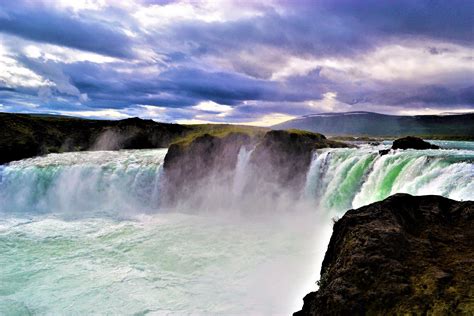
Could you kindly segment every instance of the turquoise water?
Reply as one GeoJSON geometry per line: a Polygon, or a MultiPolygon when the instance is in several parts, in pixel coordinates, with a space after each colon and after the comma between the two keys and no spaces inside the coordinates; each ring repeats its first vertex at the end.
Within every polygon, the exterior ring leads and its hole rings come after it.
{"type": "Polygon", "coordinates": [[[177,214],[157,214],[140,216],[127,220],[118,220],[107,218],[90,218],[71,221],[49,216],[0,221],[0,314],[108,314],[187,313],[288,314],[300,307],[302,296],[312,285],[318,276],[312,270],[315,265],[316,240],[312,230],[301,225],[291,227],[279,221],[261,222],[177,214]]]}
{"type": "Polygon", "coordinates": [[[305,195],[316,202],[319,208],[342,211],[352,208],[357,208],[383,199],[395,193],[408,193],[414,195],[426,195],[435,194],[458,200],[474,200],[474,146],[472,142],[462,142],[458,145],[454,142],[438,142],[444,149],[436,150],[416,150],[394,151],[384,156],[378,155],[378,150],[386,148],[389,144],[378,146],[364,146],[357,148],[322,150],[316,153],[308,173],[305,191],[305,195]]]}
{"type": "MultiPolygon", "coordinates": [[[[167,150],[142,150],[134,151],[107,152],[103,151],[57,154],[19,161],[3,167],[0,173],[0,296],[0,315],[31,314],[45,315],[58,314],[161,314],[166,313],[289,314],[301,307],[303,295],[314,288],[320,258],[327,241],[318,246],[322,238],[316,239],[318,233],[329,238],[330,230],[318,227],[319,219],[307,212],[280,213],[277,217],[264,215],[251,217],[227,210],[212,212],[194,209],[181,209],[165,212],[159,208],[161,189],[162,163],[167,150]]],[[[243,152],[233,183],[233,194],[240,195],[245,181],[245,169],[248,153],[243,152]]]]}
{"type": "Polygon", "coordinates": [[[177,209],[164,210],[160,207],[163,175],[162,165],[166,150],[103,151],[56,154],[19,161],[0,167],[0,301],[0,315],[115,314],[139,315],[150,314],[191,314],[287,315],[299,309],[305,294],[315,289],[321,263],[331,232],[332,216],[342,216],[347,209],[371,203],[398,192],[417,194],[438,194],[460,200],[474,199],[474,143],[440,143],[444,149],[421,151],[396,151],[381,157],[377,151],[389,145],[317,151],[308,171],[306,185],[300,199],[293,200],[283,193],[276,198],[263,189],[250,197],[244,193],[245,184],[252,179],[248,163],[252,150],[241,149],[233,179],[227,186],[218,181],[196,188],[196,192],[206,195],[204,208],[197,208],[192,202],[181,203],[177,209]]]}

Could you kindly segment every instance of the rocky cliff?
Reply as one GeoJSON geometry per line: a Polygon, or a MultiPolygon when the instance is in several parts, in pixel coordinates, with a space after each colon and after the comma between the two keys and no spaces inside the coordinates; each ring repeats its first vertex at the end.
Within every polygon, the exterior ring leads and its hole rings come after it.
{"type": "Polygon", "coordinates": [[[166,178],[165,195],[167,199],[166,204],[172,203],[180,198],[186,197],[198,190],[200,181],[209,181],[211,177],[218,175],[220,181],[226,181],[235,167],[239,151],[242,146],[251,146],[257,139],[244,133],[230,133],[222,137],[215,136],[208,134],[201,135],[188,142],[179,142],[171,145],[165,158],[164,163],[164,167],[166,178]]]}
{"type": "Polygon", "coordinates": [[[314,150],[319,149],[326,148],[349,147],[345,143],[328,140],[325,136],[321,134],[297,130],[274,130],[266,133],[262,139],[257,145],[251,157],[251,163],[254,167],[255,177],[268,183],[278,183],[287,189],[296,192],[301,192],[301,188],[304,183],[314,150]]]}
{"type": "Polygon", "coordinates": [[[76,118],[59,116],[35,115],[0,113],[0,164],[21,159],[54,152],[78,151],[87,150],[100,150],[133,149],[167,147],[173,140],[189,132],[193,129],[183,125],[158,123],[151,120],[145,120],[134,118],[117,121],[97,120],[88,120],[76,118]]]}
{"type": "Polygon", "coordinates": [[[308,294],[304,299],[304,307],[294,315],[467,315],[472,315],[474,308],[474,201],[458,202],[438,196],[422,196],[416,197],[405,194],[397,194],[382,201],[354,210],[348,211],[340,220],[335,223],[332,237],[322,265],[319,291],[308,294]]]}
{"type": "MultiPolygon", "coordinates": [[[[270,184],[275,187],[285,187],[299,193],[304,181],[304,177],[311,162],[312,153],[315,149],[333,147],[344,147],[349,146],[343,143],[327,140],[324,135],[294,130],[287,131],[261,131],[250,134],[244,131],[230,133],[218,136],[207,134],[201,135],[189,140],[176,143],[171,145],[165,158],[164,167],[166,179],[165,195],[171,203],[179,198],[186,200],[204,184],[221,182],[223,186],[230,181],[237,162],[239,150],[243,147],[253,151],[249,163],[250,173],[253,180],[249,181],[250,185],[260,187],[270,184]]],[[[254,192],[255,188],[246,188],[254,192]]]]}

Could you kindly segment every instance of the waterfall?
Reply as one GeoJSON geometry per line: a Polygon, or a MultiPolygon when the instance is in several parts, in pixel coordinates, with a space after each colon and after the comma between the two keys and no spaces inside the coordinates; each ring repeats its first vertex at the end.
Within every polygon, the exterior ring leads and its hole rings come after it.
{"type": "Polygon", "coordinates": [[[172,212],[159,212],[162,189],[163,162],[167,149],[79,152],[56,154],[13,162],[0,167],[0,281],[6,300],[0,300],[0,310],[8,314],[26,314],[32,311],[48,314],[142,314],[147,312],[189,314],[288,314],[301,306],[301,298],[314,288],[332,230],[331,216],[340,215],[349,208],[361,206],[397,192],[416,194],[438,194],[459,200],[474,199],[474,145],[465,143],[461,149],[449,144],[451,149],[418,151],[414,150],[396,151],[380,157],[378,150],[388,146],[317,150],[306,173],[306,185],[301,192],[286,192],[287,188],[256,179],[255,166],[249,162],[253,151],[241,147],[233,170],[219,170],[190,189],[201,199],[192,200],[182,196],[183,204],[172,212]]]}
{"type": "MultiPolygon", "coordinates": [[[[160,202],[162,166],[167,149],[152,150],[101,151],[55,154],[14,162],[0,167],[0,212],[32,212],[36,213],[55,212],[77,213],[90,212],[144,212],[156,210],[160,202]]],[[[382,156],[378,154],[379,147],[325,149],[315,152],[306,176],[306,183],[301,200],[310,201],[319,209],[341,211],[366,205],[400,192],[417,195],[436,194],[459,200],[474,200],[474,149],[460,149],[418,151],[414,150],[398,151],[382,156]]],[[[248,209],[254,202],[269,205],[274,198],[265,188],[259,187],[259,192],[244,193],[244,188],[251,179],[248,166],[253,150],[243,146],[239,151],[233,177],[228,185],[218,181],[204,184],[195,191],[207,197],[208,206],[222,199],[225,206],[231,201],[234,208],[245,205],[248,209]]],[[[284,203],[280,199],[276,204],[284,203]]]]}
{"type": "Polygon", "coordinates": [[[235,171],[233,183],[232,190],[234,197],[240,197],[242,194],[246,183],[248,178],[247,167],[252,153],[255,148],[248,149],[244,146],[242,146],[239,151],[235,171]]]}
{"type": "Polygon", "coordinates": [[[385,198],[396,193],[407,193],[415,195],[435,194],[459,200],[474,200],[474,150],[434,150],[420,151],[414,150],[398,151],[382,156],[378,154],[378,148],[372,147],[352,149],[332,149],[319,151],[314,157],[308,172],[305,190],[305,195],[315,200],[322,208],[340,211],[359,207],[385,198]]]}
{"type": "Polygon", "coordinates": [[[2,167],[0,171],[0,211],[7,212],[24,212],[41,213],[52,212],[73,213],[94,212],[116,212],[140,212],[152,210],[158,206],[160,195],[160,179],[163,162],[167,149],[150,150],[106,151],[76,152],[51,155],[18,161],[2,167]]]}

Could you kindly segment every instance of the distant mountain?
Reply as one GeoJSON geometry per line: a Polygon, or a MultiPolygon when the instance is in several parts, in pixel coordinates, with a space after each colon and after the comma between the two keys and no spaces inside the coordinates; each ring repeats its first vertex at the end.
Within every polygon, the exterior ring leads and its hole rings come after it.
{"type": "Polygon", "coordinates": [[[459,138],[474,139],[474,113],[464,114],[434,115],[400,116],[390,115],[368,112],[346,112],[344,113],[326,113],[303,116],[292,120],[281,123],[272,127],[276,129],[298,129],[321,133],[330,136],[404,136],[408,135],[423,136],[436,136],[440,138],[459,138]]]}

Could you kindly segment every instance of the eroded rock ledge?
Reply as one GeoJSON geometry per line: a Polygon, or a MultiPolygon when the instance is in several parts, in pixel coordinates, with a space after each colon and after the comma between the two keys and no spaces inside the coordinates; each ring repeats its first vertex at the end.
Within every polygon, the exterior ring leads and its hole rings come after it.
{"type": "Polygon", "coordinates": [[[419,315],[470,315],[474,309],[474,201],[459,202],[438,196],[412,196],[405,194],[397,194],[382,201],[354,210],[348,211],[334,226],[333,234],[322,265],[320,287],[318,291],[310,293],[304,298],[304,307],[294,315],[398,315],[402,314],[419,315]]]}
{"type": "MultiPolygon", "coordinates": [[[[303,184],[307,170],[311,162],[312,152],[316,149],[334,147],[348,147],[344,143],[328,140],[325,136],[320,134],[296,130],[273,130],[250,134],[245,132],[233,132],[218,136],[207,134],[198,136],[191,140],[187,140],[173,144],[169,148],[164,163],[164,167],[166,179],[165,195],[170,203],[179,198],[185,199],[203,184],[218,180],[225,183],[227,177],[231,178],[236,165],[240,148],[245,147],[249,150],[253,150],[250,160],[251,175],[255,179],[248,182],[254,186],[259,187],[270,184],[298,192],[303,184]]],[[[247,188],[252,191],[257,188],[247,188]]]]}

